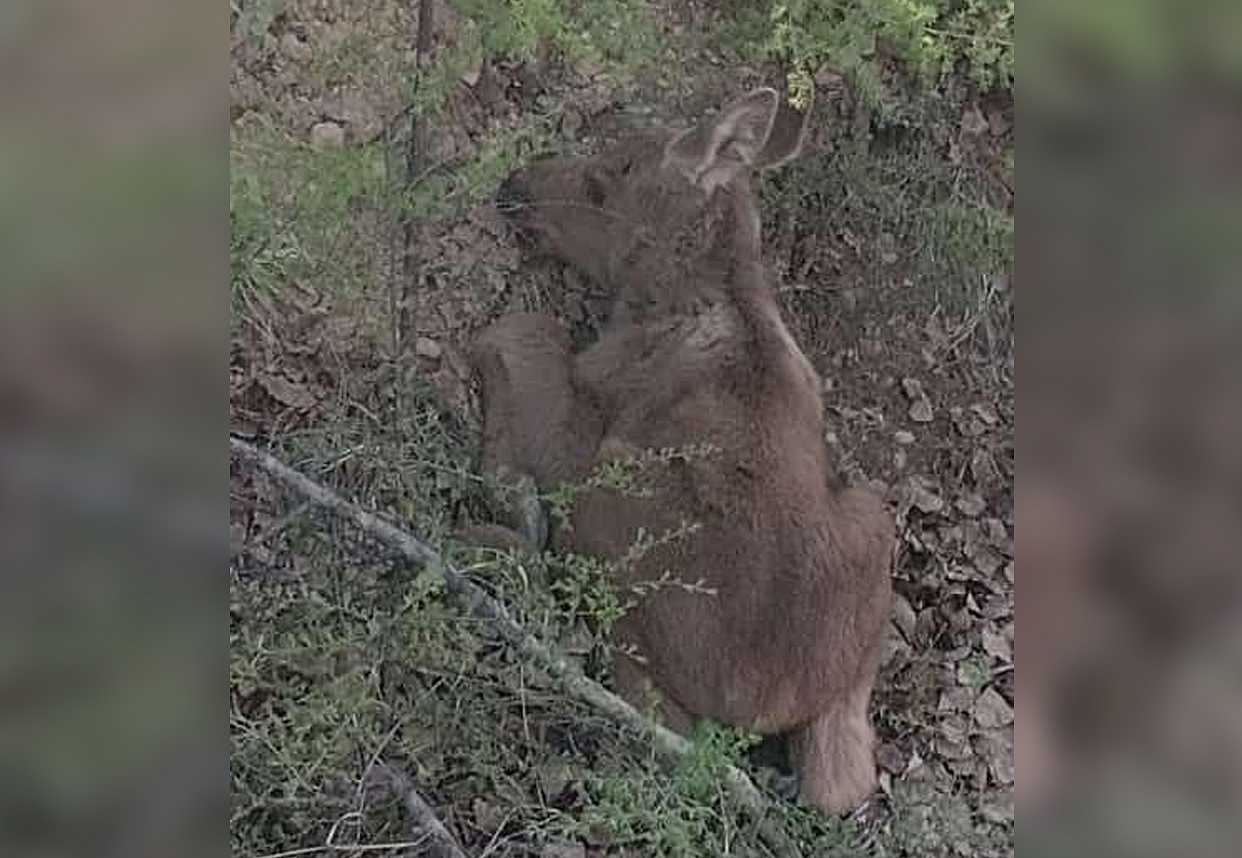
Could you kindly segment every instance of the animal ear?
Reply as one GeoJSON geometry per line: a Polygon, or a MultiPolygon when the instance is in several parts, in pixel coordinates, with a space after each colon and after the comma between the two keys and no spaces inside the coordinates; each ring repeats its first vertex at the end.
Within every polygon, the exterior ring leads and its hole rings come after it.
{"type": "Polygon", "coordinates": [[[795,158],[800,154],[806,134],[813,105],[809,101],[803,109],[795,108],[786,98],[781,98],[777,112],[769,134],[755,166],[761,169],[771,169],[782,166],[795,158]]]}
{"type": "Polygon", "coordinates": [[[709,193],[732,180],[743,171],[757,165],[768,140],[778,113],[779,97],[775,90],[761,87],[729,103],[716,117],[674,138],[665,148],[665,164],[676,167],[693,183],[709,193]]]}

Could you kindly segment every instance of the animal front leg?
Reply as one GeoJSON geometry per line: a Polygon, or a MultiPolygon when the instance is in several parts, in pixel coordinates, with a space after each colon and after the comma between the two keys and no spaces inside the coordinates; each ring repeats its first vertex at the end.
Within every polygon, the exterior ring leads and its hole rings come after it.
{"type": "Polygon", "coordinates": [[[684,736],[690,736],[695,726],[695,718],[656,686],[644,668],[634,657],[623,652],[617,652],[613,659],[612,674],[616,692],[642,713],[651,717],[669,729],[684,736]]]}
{"type": "Polygon", "coordinates": [[[484,426],[480,469],[500,487],[502,515],[510,529],[522,535],[537,551],[547,543],[548,522],[538,494],[579,478],[587,469],[600,437],[599,417],[576,393],[571,380],[570,336],[553,317],[530,313],[505,316],[484,330],[472,347],[472,364],[482,388],[484,426]]]}

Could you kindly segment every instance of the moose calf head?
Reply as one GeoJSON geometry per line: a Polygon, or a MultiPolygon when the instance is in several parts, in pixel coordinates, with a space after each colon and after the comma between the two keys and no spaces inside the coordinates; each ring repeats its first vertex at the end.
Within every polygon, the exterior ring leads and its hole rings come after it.
{"type": "Polygon", "coordinates": [[[544,158],[513,174],[502,185],[497,195],[498,207],[545,251],[603,284],[628,294],[629,301],[659,313],[674,286],[717,283],[738,265],[758,263],[760,232],[758,206],[750,182],[752,171],[780,166],[799,154],[808,113],[795,110],[771,88],[759,88],[729,103],[718,115],[683,133],[656,130],[637,135],[589,158],[544,158]]]}

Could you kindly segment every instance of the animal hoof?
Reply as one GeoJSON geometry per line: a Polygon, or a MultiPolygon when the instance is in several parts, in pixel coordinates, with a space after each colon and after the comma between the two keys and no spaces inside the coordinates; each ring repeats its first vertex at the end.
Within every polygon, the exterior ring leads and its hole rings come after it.
{"type": "Polygon", "coordinates": [[[505,525],[522,536],[533,551],[541,551],[546,547],[549,533],[548,517],[541,501],[536,483],[530,476],[504,467],[498,469],[496,475],[500,490],[499,495],[495,497],[494,507],[498,507],[505,525]]]}
{"type": "Polygon", "coordinates": [[[530,486],[522,485],[521,493],[515,505],[515,509],[520,525],[519,529],[526,541],[538,551],[543,549],[547,545],[549,525],[547,514],[532,484],[530,486]]]}
{"type": "Polygon", "coordinates": [[[796,775],[772,772],[770,776],[772,789],[775,794],[785,801],[793,802],[797,800],[799,793],[799,782],[796,775]]]}

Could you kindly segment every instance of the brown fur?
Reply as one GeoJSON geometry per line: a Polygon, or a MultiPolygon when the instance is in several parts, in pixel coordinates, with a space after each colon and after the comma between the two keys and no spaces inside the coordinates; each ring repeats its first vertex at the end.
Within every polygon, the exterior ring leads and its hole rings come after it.
{"type": "Polygon", "coordinates": [[[652,449],[710,443],[718,452],[659,465],[643,475],[646,497],[597,488],[580,496],[572,511],[572,527],[557,534],[554,547],[615,560],[625,557],[641,533],[658,536],[693,521],[700,529],[615,568],[621,587],[659,579],[665,572],[688,584],[701,579],[716,595],[666,585],[643,597],[614,629],[619,642],[639,655],[613,667],[621,692],[637,701],[648,684],[659,690],[664,714],[680,730],[702,716],[765,733],[792,731],[803,798],[831,813],[849,810],[867,798],[876,781],[867,708],[889,615],[893,526],[879,499],[862,489],[842,487],[827,455],[820,379],[788,332],[760,263],[759,222],[749,173],[788,161],[799,149],[804,123],[768,90],[758,90],[726,107],[718,118],[682,135],[653,131],[591,158],[538,162],[508,180],[498,201],[547,251],[616,289],[615,311],[599,342],[575,356],[562,329],[549,317],[526,314],[501,318],[480,337],[473,356],[483,384],[486,469],[528,475],[542,488],[583,479],[601,460],[652,449]]]}

